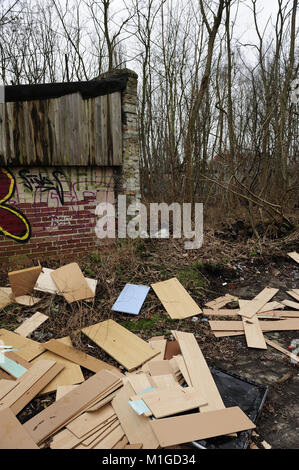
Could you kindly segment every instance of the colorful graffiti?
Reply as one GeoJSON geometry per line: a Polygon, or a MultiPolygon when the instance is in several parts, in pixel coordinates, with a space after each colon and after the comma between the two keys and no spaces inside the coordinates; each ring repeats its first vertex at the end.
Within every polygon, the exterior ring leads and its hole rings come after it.
{"type": "Polygon", "coordinates": [[[30,238],[31,234],[31,229],[29,221],[21,211],[7,204],[7,203],[13,196],[16,186],[16,182],[12,173],[6,169],[0,168],[0,233],[21,243],[27,242],[30,238]]]}

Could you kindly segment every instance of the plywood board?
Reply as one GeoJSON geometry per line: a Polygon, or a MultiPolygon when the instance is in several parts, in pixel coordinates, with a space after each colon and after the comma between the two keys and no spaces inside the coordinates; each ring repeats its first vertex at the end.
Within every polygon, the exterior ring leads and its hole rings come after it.
{"type": "Polygon", "coordinates": [[[160,360],[164,360],[164,358],[166,347],[167,340],[163,339],[165,340],[161,340],[149,341],[148,342],[152,347],[154,350],[158,350],[160,353],[153,358],[149,360],[149,362],[154,361],[160,360]]]}
{"type": "Polygon", "coordinates": [[[160,375],[151,377],[151,381],[153,382],[153,386],[155,386],[158,388],[172,388],[177,385],[178,385],[178,381],[175,378],[173,374],[168,374],[164,375],[160,375]]]}
{"type": "MultiPolygon", "coordinates": [[[[111,449],[122,449],[127,448],[128,442],[128,440],[126,436],[125,436],[111,449]]],[[[131,447],[138,449],[143,447],[142,446],[142,444],[135,444],[135,446],[139,446],[137,447],[131,447]]]]}
{"type": "Polygon", "coordinates": [[[44,347],[39,343],[30,339],[21,337],[21,336],[13,332],[4,329],[0,329],[0,339],[3,343],[2,344],[10,346],[14,348],[18,349],[18,355],[24,359],[30,361],[38,356],[45,351],[44,347]]]}
{"type": "Polygon", "coordinates": [[[284,307],[285,306],[281,303],[276,301],[272,301],[265,304],[257,313],[257,314],[262,313],[279,309],[283,309],[284,307]]]}
{"type": "Polygon", "coordinates": [[[12,380],[1,379],[0,382],[0,400],[4,397],[10,392],[18,385],[18,381],[12,380]]]}
{"type": "Polygon", "coordinates": [[[128,402],[134,391],[130,384],[125,384],[122,389],[118,391],[117,395],[112,402],[112,406],[130,443],[133,444],[142,443],[144,448],[149,449],[157,449],[159,445],[158,441],[150,425],[150,421],[148,417],[142,415],[138,415],[129,405],[128,402]]]}
{"type": "Polygon", "coordinates": [[[80,366],[56,354],[49,351],[46,351],[37,358],[32,361],[32,364],[36,363],[40,360],[50,360],[62,365],[63,369],[61,373],[56,377],[42,390],[41,390],[40,394],[44,394],[49,393],[56,391],[59,386],[79,384],[84,381],[84,377],[81,370],[80,366]]]}
{"type": "Polygon", "coordinates": [[[183,357],[180,353],[179,355],[175,356],[174,357],[182,374],[186,383],[191,387],[192,386],[192,382],[187,368],[183,357]]]}
{"type": "Polygon", "coordinates": [[[36,313],[22,323],[14,332],[20,335],[21,336],[26,337],[34,331],[49,318],[48,316],[43,314],[44,313],[37,312],[36,313]]]}
{"type": "Polygon", "coordinates": [[[161,360],[159,361],[151,362],[149,365],[149,371],[152,377],[153,376],[169,374],[172,374],[172,370],[168,360],[161,360]]]}
{"type": "Polygon", "coordinates": [[[166,310],[172,319],[179,319],[186,318],[200,314],[202,311],[200,308],[191,297],[179,281],[175,278],[171,278],[171,279],[153,284],[151,286],[160,300],[166,310]]]}
{"type": "Polygon", "coordinates": [[[214,380],[202,352],[193,334],[177,331],[172,331],[172,333],[179,343],[182,353],[191,381],[193,387],[199,390],[201,394],[201,399],[204,401],[208,401],[208,405],[201,408],[202,412],[218,410],[224,408],[223,402],[214,380]]]}
{"type": "Polygon", "coordinates": [[[13,302],[12,296],[12,292],[11,288],[1,287],[0,288],[0,311],[4,308],[9,305],[13,302]]]}
{"type": "Polygon", "coordinates": [[[203,309],[203,315],[206,316],[216,316],[231,317],[235,317],[239,316],[239,309],[221,309],[217,310],[209,309],[203,309]]]}
{"type": "Polygon", "coordinates": [[[8,357],[7,356],[7,355],[0,352],[0,367],[15,378],[17,379],[21,377],[24,373],[26,373],[27,369],[13,360],[8,357]]]}
{"type": "Polygon", "coordinates": [[[22,270],[9,272],[8,276],[10,284],[14,297],[22,296],[31,292],[32,292],[37,279],[41,272],[41,265],[29,268],[27,268],[22,270]]]}
{"type": "Polygon", "coordinates": [[[294,309],[299,310],[299,303],[297,302],[291,301],[287,299],[286,299],[282,301],[283,304],[294,309]]]}
{"type": "Polygon", "coordinates": [[[239,314],[246,317],[250,318],[266,305],[271,299],[278,291],[280,289],[276,289],[267,287],[261,291],[254,299],[247,302],[244,306],[240,308],[239,314]]]}
{"type": "Polygon", "coordinates": [[[1,424],[0,429],[0,449],[38,449],[38,447],[24,428],[15,416],[13,412],[8,408],[7,408],[0,411],[0,420],[1,424]]]}
{"type": "Polygon", "coordinates": [[[123,438],[125,434],[121,426],[119,425],[118,427],[108,434],[108,436],[106,437],[93,447],[93,449],[112,449],[112,448],[119,440],[123,438]]]}
{"type": "Polygon", "coordinates": [[[292,259],[298,263],[299,263],[299,254],[296,251],[288,253],[288,257],[289,255],[292,259]]]}
{"type": "Polygon", "coordinates": [[[17,304],[25,306],[33,306],[42,300],[39,298],[28,295],[22,295],[24,296],[19,296],[14,299],[17,304]]]}
{"type": "Polygon", "coordinates": [[[209,438],[252,429],[256,427],[253,423],[239,407],[232,407],[215,411],[211,411],[204,413],[197,413],[151,421],[151,425],[156,435],[161,447],[166,447],[209,438]]]}
{"type": "MultiPolygon", "coordinates": [[[[151,411],[155,418],[161,418],[198,408],[207,405],[207,401],[201,401],[197,390],[191,387],[184,388],[177,385],[174,388],[159,389],[149,392],[143,393],[139,396],[146,404],[151,411]]],[[[139,397],[132,397],[133,400],[139,397]]]]}
{"type": "Polygon", "coordinates": [[[144,373],[139,373],[137,374],[127,374],[126,378],[132,387],[135,393],[137,394],[148,388],[152,386],[153,384],[151,381],[151,377],[148,375],[144,373]]]}
{"type": "Polygon", "coordinates": [[[103,423],[110,418],[115,414],[114,410],[110,404],[109,404],[104,406],[104,407],[97,411],[91,412],[86,412],[84,413],[67,425],[67,429],[69,429],[72,433],[78,437],[81,437],[88,433],[93,429],[103,423]]]}
{"type": "MultiPolygon", "coordinates": [[[[292,318],[286,319],[273,321],[269,320],[270,321],[260,321],[260,325],[263,332],[268,331],[280,331],[295,330],[299,330],[299,318],[292,318]]],[[[211,327],[214,332],[226,331],[237,332],[244,332],[243,324],[242,321],[209,321],[211,327]]]]}
{"type": "Polygon", "coordinates": [[[287,295],[288,294],[294,298],[299,302],[299,290],[295,291],[297,290],[290,290],[292,291],[287,291],[287,295]]]}
{"type": "Polygon", "coordinates": [[[293,353],[292,353],[279,345],[275,342],[268,339],[266,339],[266,343],[270,346],[276,349],[289,357],[294,361],[298,363],[299,363],[299,357],[293,353]]]}
{"type": "Polygon", "coordinates": [[[167,341],[166,348],[165,352],[164,359],[168,360],[172,358],[174,356],[181,354],[181,351],[178,343],[175,339],[174,341],[167,341]]]}
{"type": "MultiPolygon", "coordinates": [[[[267,348],[263,334],[257,314],[255,314],[249,319],[245,317],[242,317],[242,321],[245,335],[248,348],[267,349],[267,348]]],[[[240,308],[246,305],[246,303],[249,301],[239,300],[240,308]]]]}
{"type": "Polygon", "coordinates": [[[74,389],[80,385],[67,385],[65,386],[58,386],[57,388],[55,400],[56,401],[58,400],[74,389]]]}
{"type": "Polygon", "coordinates": [[[212,301],[206,303],[205,305],[212,309],[218,310],[219,309],[226,305],[226,304],[235,300],[237,300],[237,298],[236,297],[229,294],[224,295],[226,296],[222,296],[212,301]]]}
{"type": "Polygon", "coordinates": [[[111,319],[105,321],[83,329],[82,332],[130,372],[140,366],[145,362],[160,353],[152,349],[150,345],[137,336],[111,319]]]}
{"type": "Polygon", "coordinates": [[[46,349],[52,352],[89,370],[96,373],[104,369],[113,371],[120,377],[124,375],[116,368],[106,363],[71,346],[66,345],[61,343],[54,339],[53,339],[43,344],[46,349]]]}
{"type": "MultiPolygon", "coordinates": [[[[39,276],[37,280],[35,285],[34,290],[39,291],[40,291],[52,294],[63,295],[59,290],[56,285],[51,276],[51,273],[55,270],[47,268],[42,268],[42,271],[39,276]]],[[[85,279],[89,287],[92,291],[93,292],[93,296],[94,298],[96,292],[97,280],[85,277],[85,279]]]]}
{"type": "Polygon", "coordinates": [[[76,263],[70,263],[70,264],[63,266],[52,272],[50,274],[60,292],[61,292],[68,303],[72,303],[72,302],[91,298],[95,295],[88,285],[78,264],[76,263]]]}
{"type": "Polygon", "coordinates": [[[108,371],[104,370],[99,372],[91,377],[59,400],[55,402],[25,423],[24,426],[36,443],[41,443],[48,437],[67,423],[73,417],[78,413],[82,411],[94,402],[96,398],[105,393],[107,389],[116,383],[121,381],[108,371]]]}
{"type": "Polygon", "coordinates": [[[112,307],[112,311],[120,312],[128,314],[138,315],[148,293],[150,289],[148,286],[131,284],[126,284],[116,301],[112,307]]]}

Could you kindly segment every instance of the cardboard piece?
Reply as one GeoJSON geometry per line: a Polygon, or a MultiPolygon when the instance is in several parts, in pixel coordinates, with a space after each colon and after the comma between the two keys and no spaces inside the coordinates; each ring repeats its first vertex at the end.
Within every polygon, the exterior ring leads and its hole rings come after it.
{"type": "Polygon", "coordinates": [[[71,346],[68,346],[54,339],[50,339],[52,340],[42,344],[46,349],[52,352],[89,370],[96,373],[103,369],[110,370],[121,377],[124,375],[116,368],[106,363],[75,348],[71,346]]]}
{"type": "Polygon", "coordinates": [[[156,435],[161,447],[171,446],[228,434],[230,433],[253,429],[256,427],[254,424],[239,407],[232,407],[215,411],[211,411],[204,413],[197,413],[174,417],[159,419],[150,422],[153,430],[156,435]]]}
{"type": "Polygon", "coordinates": [[[73,390],[29,420],[24,425],[26,429],[36,443],[41,443],[48,437],[57,431],[78,414],[82,412],[98,398],[96,397],[104,396],[112,386],[119,386],[121,381],[108,371],[104,370],[94,375],[73,390]]]}
{"type": "Polygon", "coordinates": [[[12,295],[12,288],[0,287],[0,311],[4,308],[9,305],[13,302],[12,295]]]}
{"type": "Polygon", "coordinates": [[[14,297],[22,296],[29,293],[33,291],[34,286],[38,277],[41,272],[41,265],[29,268],[27,268],[22,270],[9,272],[8,276],[10,284],[14,297]]]}
{"type": "Polygon", "coordinates": [[[148,417],[141,415],[137,415],[133,409],[128,404],[130,397],[134,392],[130,384],[126,384],[120,389],[112,402],[112,406],[127,437],[130,443],[133,444],[142,443],[144,448],[149,449],[157,449],[159,445],[158,441],[150,425],[150,421],[148,417]]]}
{"type": "Polygon", "coordinates": [[[53,280],[60,292],[61,292],[68,303],[72,303],[72,302],[91,298],[95,295],[88,285],[78,264],[76,263],[71,263],[57,269],[50,273],[53,280]]]}
{"type": "Polygon", "coordinates": [[[26,337],[34,331],[46,321],[49,317],[39,312],[36,312],[36,313],[22,323],[14,332],[20,335],[21,336],[26,337]]]}
{"type": "Polygon", "coordinates": [[[179,319],[186,318],[200,314],[202,311],[200,308],[191,297],[176,277],[171,279],[153,284],[151,286],[160,300],[169,315],[173,319],[179,319]]]}
{"type": "Polygon", "coordinates": [[[39,343],[30,339],[21,336],[13,332],[4,329],[0,329],[0,339],[4,345],[12,346],[13,348],[18,349],[18,355],[27,361],[30,361],[35,358],[41,354],[45,351],[44,347],[39,343]]]}
{"type": "Polygon", "coordinates": [[[117,361],[130,372],[140,366],[145,362],[160,353],[152,349],[150,345],[137,336],[111,319],[105,321],[83,329],[81,331],[94,342],[117,361]]]}
{"type": "Polygon", "coordinates": [[[125,313],[129,314],[138,315],[146,297],[150,289],[148,286],[131,284],[126,284],[116,301],[112,307],[113,311],[125,313]]]}
{"type": "Polygon", "coordinates": [[[166,348],[165,352],[164,359],[169,360],[173,357],[178,355],[182,353],[181,352],[178,342],[175,340],[173,341],[167,341],[166,348]]]}
{"type": "Polygon", "coordinates": [[[13,412],[8,408],[7,408],[0,411],[0,420],[1,424],[0,429],[0,449],[38,449],[38,447],[24,428],[15,416],[13,412]]]}

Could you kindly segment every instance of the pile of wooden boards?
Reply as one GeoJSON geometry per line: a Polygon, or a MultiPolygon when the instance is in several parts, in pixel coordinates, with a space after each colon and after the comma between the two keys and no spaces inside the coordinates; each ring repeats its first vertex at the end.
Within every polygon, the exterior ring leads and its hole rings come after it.
{"type": "MultiPolygon", "coordinates": [[[[250,348],[267,349],[267,344],[274,347],[264,335],[265,332],[274,331],[278,331],[299,330],[299,303],[294,301],[286,300],[279,302],[270,300],[277,294],[278,290],[267,287],[251,300],[235,299],[227,295],[206,304],[210,308],[203,310],[204,315],[212,317],[241,317],[240,320],[213,320],[209,321],[210,326],[215,336],[219,337],[241,335],[245,334],[247,345],[250,348]],[[239,302],[239,309],[222,309],[226,304],[236,300],[239,302]],[[283,310],[286,306],[294,310],[283,310]]],[[[295,300],[299,300],[299,293],[298,289],[287,291],[287,294],[294,298],[295,300]]],[[[288,351],[284,350],[285,354],[289,355],[288,351]]],[[[299,362],[297,358],[295,362],[299,362]]]]}
{"type": "Polygon", "coordinates": [[[173,330],[174,341],[168,341],[163,337],[153,337],[146,342],[111,320],[82,330],[88,336],[126,368],[128,372],[124,375],[116,368],[73,347],[68,340],[51,340],[46,343],[39,343],[5,330],[0,330],[0,337],[4,343],[18,348],[18,352],[7,352],[8,363],[5,378],[0,378],[0,418],[4,429],[9,429],[8,433],[0,431],[0,448],[25,448],[38,449],[48,445],[53,449],[93,449],[138,448],[155,449],[180,444],[187,442],[252,429],[256,427],[238,407],[225,408],[221,397],[199,346],[193,334],[173,330]],[[29,402],[62,374],[66,360],[94,372],[92,376],[79,384],[56,385],[56,401],[22,425],[15,417],[29,402]],[[20,373],[16,366],[24,367],[20,373]]]}
{"type": "Polygon", "coordinates": [[[0,287],[0,310],[4,308],[8,305],[13,302],[26,306],[33,306],[42,299],[33,296],[33,291],[39,291],[54,294],[63,295],[68,303],[80,300],[91,300],[95,297],[95,293],[97,284],[97,280],[93,279],[85,278],[80,268],[77,263],[71,263],[55,270],[44,268],[40,265],[16,271],[12,271],[8,273],[10,287],[0,287]]]}

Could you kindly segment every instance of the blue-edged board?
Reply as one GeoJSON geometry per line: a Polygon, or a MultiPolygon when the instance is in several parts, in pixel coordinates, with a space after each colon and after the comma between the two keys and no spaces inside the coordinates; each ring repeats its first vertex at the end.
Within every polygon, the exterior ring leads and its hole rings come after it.
{"type": "Polygon", "coordinates": [[[126,284],[113,306],[112,309],[114,311],[136,315],[138,315],[146,297],[151,287],[142,285],[126,284]]]}
{"type": "Polygon", "coordinates": [[[0,367],[17,379],[21,377],[26,371],[27,373],[27,369],[22,366],[9,358],[5,356],[5,354],[0,353],[0,367]]]}

